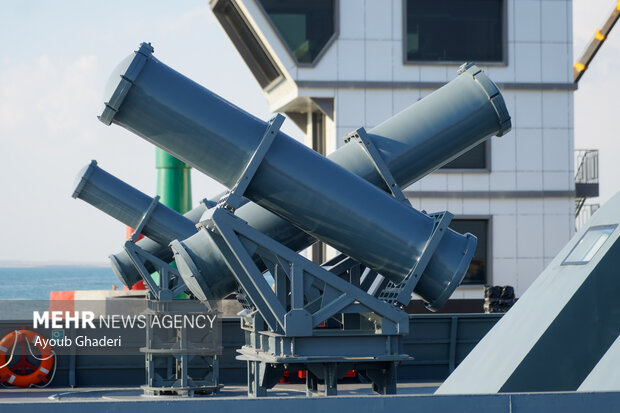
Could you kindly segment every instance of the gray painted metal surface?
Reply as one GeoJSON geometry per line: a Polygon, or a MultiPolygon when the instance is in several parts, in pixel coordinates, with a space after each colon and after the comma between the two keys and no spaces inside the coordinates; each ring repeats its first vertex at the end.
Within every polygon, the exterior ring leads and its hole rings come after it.
{"type": "MultiPolygon", "coordinates": [[[[119,279],[126,285],[130,287],[141,279],[140,274],[132,263],[127,251],[123,250],[109,256],[110,262],[114,272],[119,279]]],[[[171,251],[166,244],[160,244],[147,237],[146,237],[134,243],[144,251],[168,263],[173,259],[171,251]]],[[[216,201],[223,194],[220,194],[210,199],[204,199],[195,207],[183,215],[194,227],[204,212],[209,208],[216,205],[216,201]]],[[[146,269],[151,273],[156,270],[149,262],[145,262],[146,269]]]]}
{"type": "MultiPolygon", "coordinates": [[[[398,281],[409,272],[429,234],[432,224],[425,215],[414,212],[283,134],[279,133],[247,191],[247,196],[310,233],[398,281]],[[375,235],[373,244],[356,235],[361,229],[375,235]],[[369,225],[369,216],[378,221],[369,225]]],[[[152,58],[152,48],[144,44],[134,58],[126,60],[111,78],[111,84],[118,82],[101,117],[105,123],[115,122],[135,132],[179,157],[228,186],[232,186],[253,153],[266,125],[152,58]]],[[[399,184],[403,186],[429,172],[434,167],[427,162],[411,162],[422,157],[421,149],[431,154],[437,168],[493,134],[501,134],[510,129],[510,120],[498,90],[486,76],[473,66],[446,87],[425,99],[428,103],[396,116],[394,123],[387,122],[370,131],[373,141],[399,184]],[[449,126],[457,123],[464,127],[457,133],[449,126]]],[[[468,242],[452,231],[443,239],[438,252],[428,267],[428,282],[422,282],[435,296],[427,294],[427,301],[435,301],[439,292],[455,288],[463,274],[453,274],[460,261],[455,261],[452,254],[456,250],[465,251],[468,242]],[[448,271],[432,271],[449,262],[451,267],[448,271]],[[432,279],[442,281],[436,286],[432,279]]],[[[348,144],[329,157],[372,182],[381,185],[382,179],[367,156],[359,156],[360,146],[348,144]]],[[[216,252],[200,241],[198,248],[185,245],[194,253],[209,251],[202,261],[213,260],[215,265],[201,265],[204,274],[221,274],[222,264],[216,252]]],[[[274,232],[275,226],[266,232],[274,232]]]]}
{"type": "MultiPolygon", "coordinates": [[[[237,358],[248,362],[248,394],[263,397],[280,379],[285,368],[307,370],[306,389],[308,396],[317,394],[319,380],[325,380],[325,395],[337,395],[338,380],[353,368],[372,385],[373,391],[383,394],[396,393],[396,376],[398,363],[411,357],[400,352],[400,338],[408,333],[409,323],[407,314],[399,308],[368,293],[359,286],[360,264],[342,254],[344,262],[328,269],[310,261],[249,226],[230,211],[230,205],[212,209],[211,218],[200,223],[200,231],[208,236],[216,244],[247,298],[242,315],[242,327],[246,332],[246,342],[237,358]],[[263,262],[275,279],[273,290],[256,264],[254,256],[263,262]],[[321,324],[330,322],[335,317],[343,322],[333,328],[320,328],[321,324]]],[[[171,245],[180,272],[199,275],[191,266],[192,262],[178,241],[173,241],[171,245]]],[[[209,289],[191,288],[192,278],[184,277],[190,289],[208,294],[209,289]]],[[[253,159],[245,170],[250,170],[253,161],[260,165],[261,160],[253,159]]],[[[405,301],[410,302],[412,283],[405,301]]],[[[228,199],[239,196],[233,189],[228,199]]],[[[428,259],[419,265],[426,266],[428,259]]],[[[426,256],[435,251],[434,246],[426,256]]]]}
{"type": "Polygon", "coordinates": [[[499,413],[544,412],[580,413],[593,410],[609,412],[616,411],[620,401],[620,392],[578,393],[538,393],[434,396],[425,394],[412,394],[385,396],[373,396],[361,394],[353,389],[349,395],[301,399],[295,391],[283,391],[283,395],[268,398],[226,397],[208,397],[189,399],[159,397],[155,399],[137,396],[123,396],[122,389],[96,389],[92,394],[61,394],[59,399],[50,400],[46,397],[55,393],[43,392],[38,398],[33,391],[26,397],[17,392],[12,392],[9,399],[0,400],[0,404],[3,408],[17,410],[21,412],[49,412],[86,411],[93,413],[114,411],[138,413],[147,412],[182,412],[186,413],[212,411],[221,412],[228,411],[253,413],[260,412],[284,412],[308,413],[348,411],[367,412],[405,411],[426,412],[459,412],[466,413],[493,412],[499,413]]]}
{"type": "Polygon", "coordinates": [[[438,390],[438,394],[484,393],[524,391],[576,391],[596,367],[620,334],[620,279],[618,275],[620,256],[620,192],[594,214],[588,222],[559,253],[512,308],[475,348],[438,390]]]}
{"type": "MultiPolygon", "coordinates": [[[[399,282],[411,271],[432,230],[432,220],[425,215],[404,206],[377,188],[362,180],[293,139],[280,132],[275,138],[246,191],[247,198],[270,210],[310,234],[374,269],[395,282],[399,282]],[[360,237],[360,233],[373,234],[372,240],[360,237]]],[[[265,124],[226,103],[162,64],[148,59],[114,118],[114,122],[141,135],[146,139],[172,153],[228,187],[233,188],[257,149],[267,128],[265,124]],[[192,129],[187,129],[187,119],[191,119],[192,129]],[[204,110],[191,112],[189,106],[204,110]]],[[[462,252],[473,250],[474,243],[449,230],[439,248],[446,257],[452,253],[458,254],[456,263],[445,261],[430,264],[427,271],[437,268],[439,274],[429,277],[439,281],[441,292],[424,297],[432,303],[448,285],[458,284],[463,274],[441,274],[441,270],[446,267],[452,270],[461,263],[462,252]]],[[[186,247],[195,254],[205,249],[203,243],[190,248],[189,242],[186,247]]],[[[429,289],[436,281],[428,280],[429,289]]]]}
{"type": "MultiPolygon", "coordinates": [[[[200,221],[202,214],[210,207],[214,206],[224,193],[217,195],[210,200],[205,199],[197,206],[183,215],[157,202],[152,198],[110,174],[98,166],[95,160],[82,169],[76,178],[75,188],[72,197],[81,199],[128,226],[135,228],[144,222],[140,230],[147,238],[137,241],[136,245],[145,251],[167,262],[172,262],[172,253],[167,245],[176,238],[185,239],[196,232],[195,224],[200,221]],[[144,221],[145,213],[153,206],[149,216],[144,221]]],[[[112,267],[118,278],[127,286],[131,286],[142,279],[125,250],[110,256],[112,267]]],[[[146,262],[147,268],[152,273],[155,269],[146,262]]]]}
{"type": "MultiPolygon", "coordinates": [[[[395,307],[368,294],[364,291],[322,267],[312,263],[251,227],[225,209],[214,209],[211,219],[201,226],[201,232],[212,238],[225,258],[229,267],[234,268],[235,277],[269,327],[272,332],[282,332],[290,337],[311,336],[314,328],[337,314],[342,313],[350,307],[360,307],[363,312],[373,313],[382,320],[377,324],[384,334],[407,334],[409,325],[406,313],[395,307]],[[252,258],[253,253],[259,256],[269,267],[276,280],[275,288],[271,288],[252,258]],[[320,298],[315,286],[322,284],[320,290],[322,294],[320,305],[312,305],[313,299],[320,298]],[[276,291],[279,287],[286,293],[284,297],[279,297],[276,291]],[[283,272],[284,277],[279,277],[277,272],[283,272]],[[289,284],[290,289],[278,284],[289,284]]],[[[175,254],[182,254],[183,248],[179,249],[180,243],[173,241],[172,247],[175,254]]],[[[181,265],[187,266],[187,256],[175,261],[181,265]]],[[[286,354],[294,347],[282,346],[281,351],[286,354]]],[[[179,267],[180,273],[184,269],[179,267]]]]}
{"type": "MultiPolygon", "coordinates": [[[[398,370],[398,381],[408,381],[439,382],[444,380],[501,317],[501,314],[427,314],[410,316],[409,334],[401,338],[402,348],[401,352],[416,356],[413,360],[403,361],[398,370]]],[[[78,352],[73,355],[59,355],[57,371],[51,387],[77,387],[142,385],[145,381],[145,358],[138,350],[145,345],[145,336],[142,330],[136,329],[133,336],[127,336],[126,343],[132,343],[135,355],[85,355],[78,352]]],[[[247,383],[246,362],[235,359],[238,350],[245,344],[244,334],[238,318],[222,318],[222,339],[223,351],[219,357],[220,383],[227,385],[238,385],[247,383]]],[[[0,321],[0,333],[5,334],[9,331],[21,328],[32,321],[0,321]]]]}
{"type": "Polygon", "coordinates": [[[179,238],[183,239],[196,232],[194,225],[187,219],[165,206],[156,202],[149,196],[136,190],[127,184],[98,167],[96,161],[92,161],[89,165],[84,168],[78,175],[75,189],[73,193],[73,198],[79,198],[100,209],[122,222],[134,228],[138,227],[145,212],[153,205],[153,208],[147,223],[142,229],[143,234],[161,244],[167,244],[170,240],[179,238]]]}
{"type": "MultiPolygon", "coordinates": [[[[146,395],[168,395],[173,394],[192,397],[197,394],[214,394],[220,391],[218,354],[221,350],[218,340],[208,340],[200,329],[190,329],[183,326],[176,326],[165,329],[151,327],[146,329],[145,347],[140,349],[145,354],[146,374],[147,383],[141,387],[146,395]],[[196,368],[196,364],[204,368],[199,374],[196,368]]],[[[147,316],[149,326],[153,317],[170,317],[176,314],[191,315],[207,315],[203,306],[195,300],[171,300],[167,301],[149,300],[147,316]]],[[[216,316],[217,312],[212,312],[210,316],[216,316]]]]}
{"type": "MultiPolygon", "coordinates": [[[[124,246],[124,250],[136,269],[140,274],[148,291],[148,298],[156,300],[168,301],[172,300],[180,294],[188,290],[183,282],[177,269],[168,263],[146,252],[139,247],[131,240],[125,242],[124,246]],[[150,272],[147,268],[147,264],[157,272],[157,277],[152,277],[150,272]]],[[[212,309],[208,304],[205,308],[212,309]]]]}
{"type": "Polygon", "coordinates": [[[599,361],[579,387],[578,391],[590,392],[595,391],[620,391],[620,338],[619,336],[599,361]]]}

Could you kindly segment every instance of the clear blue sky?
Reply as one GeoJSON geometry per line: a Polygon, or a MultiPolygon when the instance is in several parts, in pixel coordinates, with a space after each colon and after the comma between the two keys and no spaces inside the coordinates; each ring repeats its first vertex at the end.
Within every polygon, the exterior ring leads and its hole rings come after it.
{"type": "MultiPolygon", "coordinates": [[[[260,117],[269,118],[267,104],[257,83],[213,16],[206,0],[148,1],[50,1],[4,0],[1,5],[0,23],[0,137],[2,160],[0,164],[0,260],[105,262],[108,254],[120,250],[125,226],[83,202],[70,198],[77,171],[92,159],[97,159],[100,166],[148,194],[155,193],[154,147],[121,128],[105,126],[95,118],[101,111],[103,88],[110,72],[121,59],[132,52],[143,41],[151,42],[159,59],[201,84],[260,117]]],[[[620,65],[620,29],[616,29],[583,79],[575,96],[576,147],[601,148],[601,185],[603,202],[620,189],[620,148],[615,120],[620,84],[617,69],[620,65]]],[[[616,3],[610,0],[575,0],[573,5],[575,58],[616,3]]],[[[221,187],[195,171],[192,176],[195,200],[214,193],[221,187]]],[[[287,121],[284,129],[298,138],[301,133],[287,121]]]]}

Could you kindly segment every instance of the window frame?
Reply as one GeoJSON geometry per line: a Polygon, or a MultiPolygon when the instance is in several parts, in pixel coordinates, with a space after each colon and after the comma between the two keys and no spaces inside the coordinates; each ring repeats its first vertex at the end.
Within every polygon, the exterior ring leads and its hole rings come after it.
{"type": "Polygon", "coordinates": [[[434,173],[446,173],[450,174],[459,173],[489,173],[492,171],[491,158],[492,160],[491,153],[492,148],[491,139],[487,139],[483,144],[485,145],[485,167],[481,168],[445,168],[445,165],[441,167],[434,171],[434,173]]]}
{"type": "MultiPolygon", "coordinates": [[[[401,42],[402,62],[404,66],[419,65],[427,65],[431,66],[442,65],[460,65],[466,62],[461,61],[413,61],[407,59],[407,4],[409,0],[402,0],[402,19],[401,42]]],[[[508,22],[508,13],[507,0],[498,0],[502,2],[502,37],[501,41],[502,47],[502,61],[475,61],[474,63],[487,66],[508,66],[508,22]]]]}
{"type": "Polygon", "coordinates": [[[260,0],[254,0],[255,4],[260,11],[274,33],[290,58],[296,67],[305,68],[314,68],[335,42],[339,35],[340,21],[340,4],[339,0],[334,0],[334,32],[324,46],[311,63],[302,63],[298,61],[284,38],[263,6],[260,0]]]}
{"type": "Polygon", "coordinates": [[[563,266],[575,265],[579,266],[586,265],[593,261],[600,251],[614,234],[619,224],[608,224],[606,225],[596,225],[588,227],[587,229],[579,239],[577,242],[566,256],[560,265],[563,266]],[[569,261],[569,258],[573,253],[580,245],[585,238],[591,231],[604,230],[607,229],[612,229],[608,236],[603,242],[596,250],[590,259],[586,261],[569,261]]]}
{"type": "Polygon", "coordinates": [[[466,220],[481,220],[487,222],[486,237],[487,237],[486,260],[486,270],[485,279],[483,282],[465,283],[461,283],[458,287],[476,287],[488,285],[491,285],[493,278],[493,271],[492,273],[493,263],[493,216],[491,215],[464,214],[462,215],[455,215],[452,220],[452,222],[466,220]]]}
{"type": "Polygon", "coordinates": [[[255,31],[244,13],[235,0],[215,0],[211,6],[215,16],[257,81],[263,91],[270,91],[286,79],[282,70],[276,61],[255,31]],[[268,62],[278,75],[270,81],[262,72],[261,63],[256,59],[252,48],[235,32],[236,28],[227,20],[227,16],[225,10],[229,6],[242,22],[249,35],[253,38],[258,48],[257,52],[262,53],[268,62]]]}

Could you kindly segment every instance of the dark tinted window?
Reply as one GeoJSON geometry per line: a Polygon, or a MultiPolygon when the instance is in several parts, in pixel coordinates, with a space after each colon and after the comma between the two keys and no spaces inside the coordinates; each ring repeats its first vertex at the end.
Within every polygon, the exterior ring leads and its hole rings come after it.
{"type": "Polygon", "coordinates": [[[312,63],[326,45],[335,32],[335,0],[259,0],[274,26],[288,47],[298,63],[312,63]]]}
{"type": "Polygon", "coordinates": [[[262,88],[266,88],[268,86],[282,75],[249,25],[241,13],[230,0],[219,0],[213,10],[220,23],[229,36],[262,88]]]}
{"type": "Polygon", "coordinates": [[[455,218],[450,225],[450,228],[462,234],[469,232],[477,237],[477,247],[467,273],[462,284],[486,284],[487,280],[488,256],[488,219],[459,219],[455,218]]]}
{"type": "Polygon", "coordinates": [[[486,142],[483,142],[442,167],[442,169],[483,169],[487,168],[487,146],[486,142]]]}
{"type": "Polygon", "coordinates": [[[417,61],[462,62],[468,61],[479,62],[501,62],[503,58],[503,0],[406,0],[406,60],[413,62],[417,61]]]}

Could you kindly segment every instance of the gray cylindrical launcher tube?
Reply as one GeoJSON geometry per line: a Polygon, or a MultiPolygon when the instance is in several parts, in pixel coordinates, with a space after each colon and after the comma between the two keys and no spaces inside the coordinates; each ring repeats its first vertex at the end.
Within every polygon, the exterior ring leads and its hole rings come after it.
{"type": "MultiPolygon", "coordinates": [[[[411,270],[432,230],[432,222],[428,216],[406,207],[386,194],[283,134],[279,133],[245,195],[311,234],[398,282],[411,270]],[[369,239],[359,234],[374,234],[369,239]]],[[[258,144],[266,128],[265,123],[246,113],[176,72],[152,57],[150,45],[143,45],[138,53],[123,61],[111,79],[110,98],[100,120],[106,123],[116,122],[170,152],[229,187],[233,185],[258,144]]],[[[371,137],[400,185],[404,186],[453,158],[492,135],[505,133],[510,127],[509,117],[497,87],[473,65],[454,81],[394,118],[398,126],[387,122],[370,131],[371,137]],[[408,122],[419,110],[422,116],[412,130],[407,131],[408,122]],[[430,155],[433,161],[417,164],[411,155],[430,155]],[[377,134],[394,132],[394,138],[377,134]],[[442,148],[448,141],[453,150],[442,148]]],[[[474,239],[448,231],[415,290],[435,308],[441,305],[460,281],[469,261],[464,263],[463,254],[471,256],[474,239]]],[[[209,288],[210,299],[233,287],[235,280],[221,274],[222,260],[197,234],[183,243],[191,257],[202,268],[202,282],[208,287],[227,284],[225,289],[209,288]],[[220,276],[226,278],[228,283],[215,280],[220,276]]],[[[379,176],[358,146],[350,143],[329,157],[377,184],[379,176]]],[[[249,224],[267,233],[278,233],[277,228],[261,228],[260,220],[249,224]]]]}
{"type": "MultiPolygon", "coordinates": [[[[145,213],[153,201],[152,198],[98,167],[97,162],[93,160],[90,164],[84,167],[77,176],[72,197],[80,199],[92,205],[128,226],[136,228],[145,213]]],[[[196,233],[195,225],[207,208],[206,203],[214,206],[214,201],[204,200],[201,204],[182,215],[162,204],[157,203],[141,232],[147,237],[137,242],[138,246],[150,253],[165,261],[170,262],[173,258],[173,254],[168,245],[173,239],[185,239],[196,233]]],[[[140,273],[134,267],[131,260],[124,250],[110,256],[113,271],[122,283],[130,287],[141,279],[140,273]]],[[[148,271],[156,271],[149,263],[144,263],[148,271]]]]}
{"type": "MultiPolygon", "coordinates": [[[[110,216],[129,226],[136,227],[154,199],[100,168],[95,160],[78,172],[72,197],[85,201],[110,216]]],[[[153,211],[155,217],[154,221],[147,220],[141,232],[148,236],[136,243],[140,248],[164,261],[169,262],[173,261],[173,254],[168,244],[175,239],[185,239],[196,233],[196,225],[206,210],[214,206],[226,194],[224,192],[203,201],[197,206],[183,215],[161,204],[153,211]],[[159,242],[152,240],[149,236],[156,238],[159,242]],[[151,225],[155,226],[153,231],[151,225]]],[[[252,221],[259,220],[257,227],[277,239],[286,239],[290,248],[301,249],[315,241],[312,237],[280,218],[253,203],[251,208],[243,207],[239,209],[240,215],[252,221]],[[268,232],[273,228],[277,228],[277,232],[268,232]]],[[[113,271],[122,283],[129,287],[142,279],[126,251],[123,250],[109,256],[113,271]]],[[[146,269],[151,272],[157,270],[148,262],[144,262],[146,269]]]]}
{"type": "MultiPolygon", "coordinates": [[[[90,164],[83,168],[78,175],[72,197],[81,199],[134,229],[139,225],[142,218],[153,202],[153,198],[137,190],[124,182],[98,167],[97,162],[93,160],[90,164]]],[[[142,228],[142,233],[147,237],[158,243],[165,245],[171,239],[184,239],[196,232],[195,226],[187,219],[161,203],[156,202],[148,219],[148,224],[142,228]]]]}

